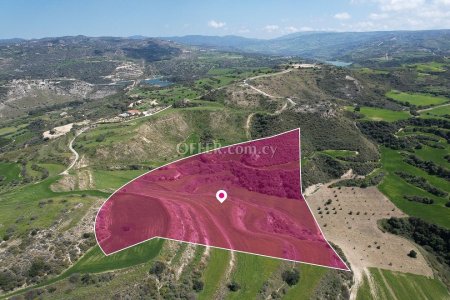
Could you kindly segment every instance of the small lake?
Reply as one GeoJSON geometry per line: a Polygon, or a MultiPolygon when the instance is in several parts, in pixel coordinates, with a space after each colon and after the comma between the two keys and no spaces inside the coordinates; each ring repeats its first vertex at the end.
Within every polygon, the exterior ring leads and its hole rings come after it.
{"type": "Polygon", "coordinates": [[[167,80],[166,80],[162,77],[153,77],[155,78],[150,78],[142,80],[141,83],[147,85],[163,87],[169,86],[173,84],[174,83],[167,80]]]}
{"type": "Polygon", "coordinates": [[[325,63],[330,64],[334,66],[341,67],[346,67],[351,65],[353,63],[351,62],[335,61],[325,61],[325,63]]]}

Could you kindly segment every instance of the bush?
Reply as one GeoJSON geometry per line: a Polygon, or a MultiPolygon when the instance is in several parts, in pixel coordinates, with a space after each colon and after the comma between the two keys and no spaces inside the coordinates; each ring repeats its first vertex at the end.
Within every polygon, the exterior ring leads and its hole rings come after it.
{"type": "Polygon", "coordinates": [[[152,266],[150,269],[149,273],[157,276],[158,278],[163,273],[166,268],[166,266],[163,262],[159,261],[156,261],[152,266]]]}
{"type": "Polygon", "coordinates": [[[81,276],[81,282],[86,285],[88,285],[94,281],[90,274],[88,273],[86,273],[81,276]]]}
{"type": "Polygon", "coordinates": [[[419,196],[413,195],[404,195],[404,199],[415,202],[426,204],[433,204],[434,202],[434,200],[430,198],[426,197],[419,196]]]}
{"type": "Polygon", "coordinates": [[[416,258],[417,256],[417,252],[413,250],[411,250],[408,254],[408,256],[412,258],[416,258]]]}
{"type": "Polygon", "coordinates": [[[233,292],[234,292],[238,291],[241,287],[237,282],[233,281],[227,285],[228,289],[233,292]]]}
{"type": "Polygon", "coordinates": [[[79,273],[76,273],[72,274],[69,278],[69,282],[74,284],[79,282],[80,278],[80,274],[79,273]]]}
{"type": "Polygon", "coordinates": [[[204,283],[200,280],[197,279],[193,281],[193,290],[197,292],[198,292],[202,291],[204,287],[204,283]]]}
{"type": "Polygon", "coordinates": [[[15,288],[17,284],[17,278],[15,274],[11,271],[9,270],[5,270],[0,272],[0,289],[4,291],[9,291],[15,288]]]}
{"type": "Polygon", "coordinates": [[[298,270],[296,269],[292,269],[294,270],[287,270],[282,273],[282,279],[290,286],[296,285],[299,281],[300,275],[298,270]]]}
{"type": "Polygon", "coordinates": [[[90,232],[86,232],[82,234],[82,238],[85,239],[92,237],[93,237],[93,234],[90,232]]]}
{"type": "Polygon", "coordinates": [[[106,137],[106,135],[104,134],[100,134],[102,135],[97,136],[95,141],[99,143],[104,141],[106,137]]]}
{"type": "Polygon", "coordinates": [[[436,256],[439,261],[448,266],[450,266],[450,245],[448,242],[450,239],[450,230],[427,222],[421,219],[413,217],[405,218],[404,219],[392,217],[383,223],[383,228],[391,233],[401,235],[411,239],[416,243],[422,246],[426,250],[436,256]]]}
{"type": "Polygon", "coordinates": [[[39,259],[34,260],[28,272],[29,277],[35,277],[41,275],[42,275],[50,270],[50,266],[42,259],[39,258],[39,259]]]}

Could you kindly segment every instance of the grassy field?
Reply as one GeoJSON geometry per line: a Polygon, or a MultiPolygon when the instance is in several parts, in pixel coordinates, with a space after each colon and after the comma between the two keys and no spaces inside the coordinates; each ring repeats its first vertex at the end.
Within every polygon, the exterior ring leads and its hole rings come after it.
{"type": "Polygon", "coordinates": [[[367,277],[365,275],[362,283],[359,287],[357,293],[356,299],[359,300],[372,300],[373,298],[367,277]]]}
{"type": "Polygon", "coordinates": [[[428,73],[426,72],[439,73],[444,72],[446,71],[444,67],[446,66],[445,64],[436,62],[430,62],[428,63],[420,63],[412,65],[411,66],[415,67],[417,71],[428,73]]]}
{"type": "Polygon", "coordinates": [[[394,150],[386,148],[381,148],[383,170],[386,170],[386,175],[379,186],[380,191],[386,195],[394,204],[404,212],[412,216],[420,217],[428,221],[445,227],[450,229],[450,219],[448,216],[448,209],[443,205],[449,200],[435,196],[406,182],[394,173],[399,170],[412,174],[423,177],[428,180],[431,184],[445,191],[450,192],[450,187],[444,179],[429,175],[422,170],[405,163],[401,154],[394,150]],[[426,197],[436,200],[434,204],[428,205],[405,200],[403,195],[414,195],[426,197]]]}
{"type": "Polygon", "coordinates": [[[198,294],[198,299],[213,299],[216,292],[219,287],[223,282],[225,273],[229,265],[230,256],[230,252],[225,250],[217,249],[211,249],[210,257],[205,271],[204,272],[202,278],[204,282],[205,286],[202,292],[198,294]]]}
{"type": "Polygon", "coordinates": [[[424,118],[433,118],[435,117],[440,118],[446,115],[450,115],[450,105],[446,105],[444,106],[436,107],[432,109],[424,111],[420,113],[420,116],[424,118]]]}
{"type": "Polygon", "coordinates": [[[444,158],[444,157],[450,153],[450,145],[446,144],[444,144],[445,149],[439,149],[427,146],[423,146],[422,149],[417,150],[415,151],[416,155],[420,157],[421,159],[429,161],[432,161],[439,165],[450,169],[450,162],[444,158]]]}
{"type": "Polygon", "coordinates": [[[357,155],[357,153],[356,151],[346,150],[323,150],[322,153],[326,154],[334,158],[346,158],[353,157],[357,155]]]}
{"type": "Polygon", "coordinates": [[[101,249],[97,246],[90,250],[68,270],[61,275],[61,279],[75,273],[96,273],[120,269],[147,262],[155,258],[160,252],[165,241],[162,239],[153,239],[108,256],[105,256],[101,249]]]}
{"type": "Polygon", "coordinates": [[[52,177],[35,184],[29,184],[18,188],[11,192],[1,194],[0,209],[0,218],[3,226],[0,227],[0,236],[3,237],[7,231],[12,231],[8,228],[14,228],[13,233],[18,235],[27,234],[32,228],[46,228],[53,224],[53,222],[63,216],[63,210],[71,209],[79,203],[83,203],[84,205],[72,213],[70,219],[82,216],[82,211],[86,211],[93,202],[94,197],[106,198],[110,194],[94,190],[84,191],[54,192],[50,189],[50,185],[56,181],[59,177],[52,177]]]}
{"type": "Polygon", "coordinates": [[[38,201],[17,201],[19,202],[3,201],[0,204],[0,218],[3,225],[0,229],[0,237],[4,237],[10,233],[18,236],[27,235],[32,229],[45,228],[49,227],[57,220],[62,218],[70,223],[61,230],[66,230],[72,227],[83,216],[94,201],[93,197],[82,197],[78,195],[69,195],[62,197],[57,197],[45,198],[38,201]],[[70,214],[65,214],[64,211],[70,211],[70,214]],[[76,206],[81,203],[83,206],[76,206]]]}
{"type": "MultiPolygon", "coordinates": [[[[412,295],[414,295],[414,299],[449,299],[450,296],[445,286],[440,281],[423,276],[396,272],[374,268],[370,268],[370,272],[375,282],[377,289],[376,294],[378,299],[412,299],[412,295]]],[[[366,278],[357,295],[358,300],[372,299],[369,286],[366,278]]]]}
{"type": "Polygon", "coordinates": [[[196,98],[200,95],[198,91],[188,87],[180,86],[171,86],[171,87],[156,89],[149,90],[140,88],[137,88],[132,91],[133,94],[137,94],[148,99],[155,99],[159,103],[171,104],[175,101],[180,100],[187,98],[188,99],[192,99],[196,98]]]}
{"type": "Polygon", "coordinates": [[[450,100],[444,97],[439,97],[431,95],[426,94],[412,93],[414,94],[409,93],[401,92],[393,90],[387,93],[386,96],[387,97],[403,103],[407,102],[413,105],[418,106],[428,106],[437,105],[445,103],[450,100]]]}
{"type": "Polygon", "coordinates": [[[93,173],[95,185],[96,188],[102,190],[114,190],[120,187],[135,178],[149,171],[150,170],[118,170],[114,171],[104,170],[94,170],[93,173]]]}
{"type": "Polygon", "coordinates": [[[270,259],[259,256],[240,253],[236,253],[237,261],[236,269],[232,276],[232,280],[236,281],[242,288],[236,292],[230,293],[227,299],[250,299],[255,298],[265,281],[270,277],[272,273],[276,271],[281,261],[274,259],[270,259]],[[253,270],[250,273],[249,270],[253,270]]]}
{"type": "Polygon", "coordinates": [[[313,266],[304,264],[300,264],[298,268],[300,272],[300,280],[298,284],[289,289],[283,299],[288,300],[307,299],[311,299],[313,291],[318,287],[319,283],[322,278],[329,270],[326,268],[313,266]]]}
{"type": "MultiPolygon", "coordinates": [[[[407,111],[394,111],[386,109],[370,107],[361,107],[359,113],[363,115],[363,120],[380,121],[395,122],[393,121],[403,120],[407,119],[411,117],[410,113],[407,111]]],[[[350,111],[354,111],[354,107],[351,107],[347,106],[346,109],[350,111]]]]}
{"type": "MultiPolygon", "coordinates": [[[[98,246],[91,249],[70,268],[60,275],[45,281],[35,286],[16,291],[8,296],[24,293],[29,290],[44,286],[56,284],[65,284],[64,280],[73,274],[77,273],[81,274],[86,273],[98,273],[116,270],[144,264],[150,262],[159,255],[164,244],[165,240],[161,239],[154,239],[108,256],[105,256],[98,246]]],[[[87,288],[78,290],[75,292],[87,293],[90,298],[91,296],[98,293],[87,288]]],[[[60,299],[65,299],[68,295],[62,295],[60,299]]]]}
{"type": "Polygon", "coordinates": [[[380,70],[369,68],[360,68],[356,70],[363,74],[370,74],[385,75],[390,73],[388,71],[380,70]]]}
{"type": "Polygon", "coordinates": [[[0,182],[4,183],[8,183],[14,180],[18,180],[20,177],[20,173],[21,169],[19,164],[13,163],[8,163],[0,162],[0,176],[3,177],[0,182]]]}

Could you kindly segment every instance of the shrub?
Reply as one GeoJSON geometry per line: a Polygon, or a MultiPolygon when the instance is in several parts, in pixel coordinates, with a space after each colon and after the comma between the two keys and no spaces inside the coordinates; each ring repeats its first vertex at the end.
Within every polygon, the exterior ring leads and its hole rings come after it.
{"type": "Polygon", "coordinates": [[[15,288],[17,284],[17,278],[15,274],[12,271],[8,270],[4,270],[0,272],[0,289],[4,291],[9,291],[15,288]]]}
{"type": "Polygon", "coordinates": [[[193,290],[197,292],[198,292],[202,291],[204,287],[204,283],[200,280],[197,279],[193,281],[193,290]]]}
{"type": "Polygon", "coordinates": [[[408,254],[408,256],[412,258],[416,258],[417,256],[417,252],[413,250],[411,250],[408,254]]]}
{"type": "Polygon", "coordinates": [[[80,274],[79,273],[75,273],[73,274],[69,277],[69,281],[70,283],[74,283],[74,284],[79,282],[80,278],[80,274]]]}
{"type": "Polygon", "coordinates": [[[233,292],[234,292],[238,291],[241,287],[237,282],[233,281],[227,285],[228,289],[233,292]]]}
{"type": "Polygon", "coordinates": [[[49,271],[50,270],[50,266],[42,259],[39,258],[39,259],[34,260],[28,272],[29,277],[35,277],[39,275],[41,275],[49,271]]]}
{"type": "Polygon", "coordinates": [[[296,285],[299,281],[300,275],[298,270],[296,269],[292,269],[294,270],[287,270],[282,273],[282,279],[290,286],[296,285]]]}
{"type": "Polygon", "coordinates": [[[152,266],[150,269],[149,273],[155,275],[159,277],[164,271],[166,267],[166,265],[162,262],[160,261],[156,261],[152,266]]]}

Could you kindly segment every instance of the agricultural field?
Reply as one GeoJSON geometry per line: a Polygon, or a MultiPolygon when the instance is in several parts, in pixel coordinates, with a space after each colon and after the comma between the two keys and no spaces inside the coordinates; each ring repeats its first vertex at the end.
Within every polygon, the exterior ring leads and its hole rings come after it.
{"type": "Polygon", "coordinates": [[[354,157],[358,154],[357,151],[343,150],[323,150],[322,153],[323,153],[330,156],[334,158],[345,158],[354,157]]]}
{"type": "MultiPolygon", "coordinates": [[[[407,119],[411,117],[410,113],[407,111],[395,111],[387,109],[378,108],[370,107],[361,107],[358,113],[362,115],[362,120],[380,121],[395,122],[393,121],[403,120],[407,119]]],[[[346,107],[346,110],[353,111],[355,107],[346,107]]]]}
{"type": "Polygon", "coordinates": [[[159,255],[165,241],[161,239],[156,239],[147,241],[136,246],[108,256],[105,256],[101,249],[97,246],[90,250],[67,271],[60,276],[63,278],[75,273],[97,273],[130,267],[150,261],[159,255]]]}
{"type": "Polygon", "coordinates": [[[423,219],[450,229],[450,220],[448,217],[448,209],[444,205],[448,202],[448,198],[440,197],[436,196],[405,181],[394,172],[401,171],[423,177],[434,186],[447,192],[450,192],[450,187],[446,180],[428,174],[422,170],[404,162],[401,154],[394,150],[386,148],[381,148],[382,158],[382,165],[387,174],[379,185],[379,189],[398,207],[404,212],[409,215],[423,218],[423,219]],[[404,195],[415,195],[430,198],[434,200],[434,204],[426,204],[405,200],[404,195]]]}
{"type": "Polygon", "coordinates": [[[430,63],[425,63],[410,65],[410,66],[415,68],[418,71],[424,73],[437,73],[446,72],[446,68],[447,64],[443,63],[435,62],[428,62],[430,63]]]}
{"type": "Polygon", "coordinates": [[[370,268],[369,270],[371,278],[376,287],[375,291],[371,290],[366,276],[363,284],[357,295],[358,300],[372,299],[375,297],[378,299],[409,299],[413,290],[415,299],[446,299],[450,296],[444,285],[437,280],[423,276],[405,273],[394,272],[386,270],[374,268],[370,268]]]}
{"type": "Polygon", "coordinates": [[[405,103],[419,107],[439,105],[450,101],[450,99],[443,97],[439,97],[431,95],[414,93],[407,93],[393,90],[387,93],[385,96],[401,103],[405,103]]]}
{"type": "Polygon", "coordinates": [[[6,163],[0,162],[0,175],[1,173],[0,183],[1,185],[12,182],[12,181],[21,179],[20,178],[20,173],[21,169],[19,165],[15,163],[6,163]]]}
{"type": "Polygon", "coordinates": [[[424,118],[442,118],[446,117],[448,120],[448,116],[450,116],[450,105],[444,105],[430,109],[423,110],[420,112],[420,116],[424,118]]]}

